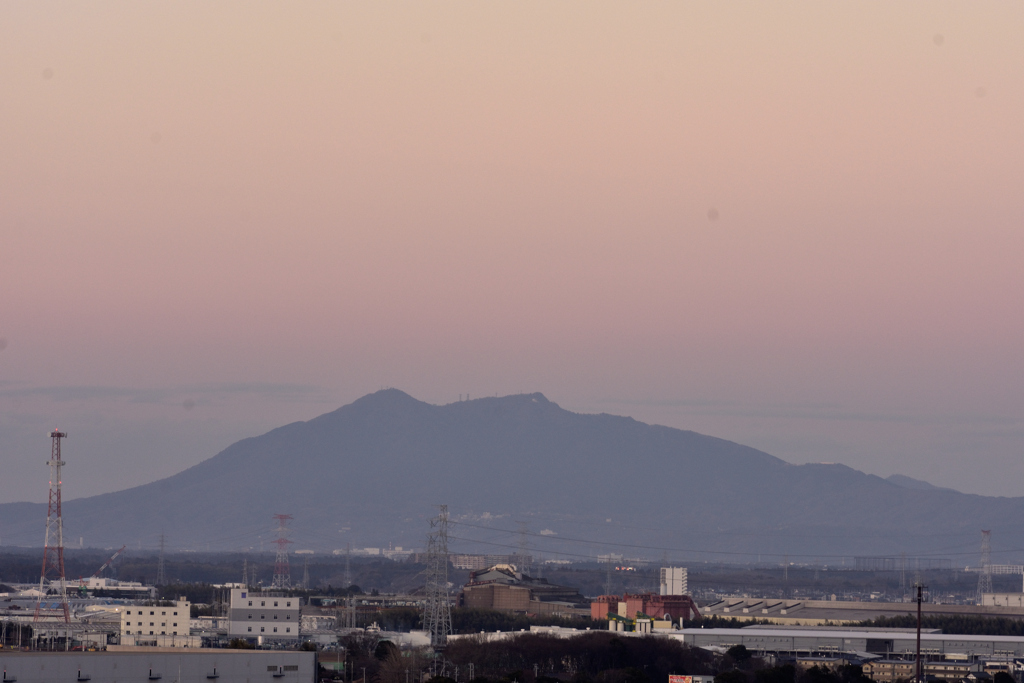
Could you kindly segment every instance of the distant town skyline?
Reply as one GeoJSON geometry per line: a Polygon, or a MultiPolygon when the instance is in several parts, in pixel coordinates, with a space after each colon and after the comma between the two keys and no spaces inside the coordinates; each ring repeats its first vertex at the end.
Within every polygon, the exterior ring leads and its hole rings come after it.
{"type": "Polygon", "coordinates": [[[1021,5],[612,4],[416,5],[66,4],[46,2],[0,4],[0,502],[45,500],[49,429],[67,431],[65,497],[77,498],[150,482],[205,460],[237,440],[322,414],[387,385],[432,403],[537,390],[569,410],[618,414],[738,441],[792,462],[836,462],[882,476],[899,473],[969,493],[1017,497],[1024,474],[1024,279],[1020,275],[1024,243],[1024,103],[1021,5]]]}

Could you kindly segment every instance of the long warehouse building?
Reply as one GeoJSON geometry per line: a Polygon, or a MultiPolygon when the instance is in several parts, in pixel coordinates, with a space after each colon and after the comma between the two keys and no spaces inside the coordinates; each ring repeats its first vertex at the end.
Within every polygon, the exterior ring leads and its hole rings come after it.
{"type": "MultiPolygon", "coordinates": [[[[809,628],[761,626],[750,626],[738,629],[718,628],[705,629],[689,628],[667,634],[689,645],[704,648],[727,648],[741,644],[754,652],[796,656],[802,655],[867,654],[883,657],[914,655],[916,648],[916,633],[913,629],[833,628],[809,628]]],[[[1024,657],[1024,636],[1001,636],[948,634],[923,630],[921,636],[922,654],[935,658],[960,659],[970,660],[981,657],[1024,657]]]]}

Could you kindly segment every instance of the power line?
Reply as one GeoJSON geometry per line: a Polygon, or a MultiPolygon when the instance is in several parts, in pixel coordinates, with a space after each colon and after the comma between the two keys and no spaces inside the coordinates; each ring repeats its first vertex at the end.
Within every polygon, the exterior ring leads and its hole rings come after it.
{"type": "MultiPolygon", "coordinates": [[[[614,547],[684,553],[735,556],[750,556],[756,554],[771,557],[784,558],[789,556],[837,559],[849,557],[849,554],[833,555],[817,553],[809,554],[775,553],[756,553],[752,551],[728,551],[693,548],[683,548],[614,542],[600,540],[548,535],[519,530],[509,530],[463,522],[451,522],[451,524],[460,526],[500,532],[511,535],[522,535],[554,541],[580,543],[601,547],[614,547]]],[[[929,553],[919,553],[918,557],[959,556],[973,555],[973,552],[948,552],[944,549],[939,549],[929,553]]],[[[468,539],[458,539],[466,541],[514,548],[518,546],[468,539]]],[[[963,547],[958,545],[948,547],[950,549],[963,547]]],[[[1007,552],[1024,551],[1024,548],[1014,551],[1002,551],[1007,552]]],[[[577,555],[585,558],[590,555],[577,555]]]]}

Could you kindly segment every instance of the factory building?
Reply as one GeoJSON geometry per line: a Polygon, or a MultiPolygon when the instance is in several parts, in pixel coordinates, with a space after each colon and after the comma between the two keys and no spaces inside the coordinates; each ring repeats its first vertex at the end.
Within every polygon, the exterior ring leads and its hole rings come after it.
{"type": "Polygon", "coordinates": [[[138,605],[127,605],[120,609],[120,644],[125,645],[168,647],[198,647],[202,644],[200,638],[190,636],[190,621],[191,603],[183,597],[176,602],[156,601],[138,605]]]}
{"type": "Polygon", "coordinates": [[[277,592],[268,592],[252,591],[245,588],[233,588],[231,592],[228,620],[228,636],[249,639],[276,640],[298,640],[300,625],[300,598],[290,596],[277,592]]]}
{"type": "Polygon", "coordinates": [[[463,588],[458,599],[458,605],[470,608],[490,609],[528,614],[548,614],[572,616],[585,616],[589,614],[589,603],[576,589],[552,584],[543,579],[533,578],[518,571],[514,565],[498,564],[487,569],[471,572],[469,581],[463,588]]]}
{"type": "MultiPolygon", "coordinates": [[[[801,626],[853,624],[882,617],[911,616],[916,615],[916,603],[910,602],[898,603],[892,602],[782,599],[764,598],[727,598],[701,607],[701,613],[705,616],[716,616],[744,621],[769,621],[775,624],[801,626]]],[[[926,603],[922,605],[923,615],[964,616],[988,616],[1024,619],[1024,603],[1021,594],[987,594],[982,605],[961,605],[926,603]]]]}
{"type": "Polygon", "coordinates": [[[701,613],[691,598],[686,595],[657,595],[649,594],[626,594],[622,596],[600,596],[591,603],[591,618],[596,620],[607,619],[612,615],[613,621],[626,620],[634,620],[639,617],[677,624],[681,620],[701,619],[701,613]]]}
{"type": "Polygon", "coordinates": [[[183,649],[171,651],[148,647],[147,651],[130,651],[77,653],[49,652],[16,652],[0,651],[0,664],[6,680],[21,683],[58,683],[64,681],[144,681],[148,680],[189,681],[214,680],[218,683],[246,683],[259,680],[312,683],[316,682],[316,652],[273,650],[183,649]]]}
{"type": "MultiPolygon", "coordinates": [[[[669,637],[674,637],[691,646],[706,648],[727,648],[741,644],[756,653],[765,653],[790,657],[850,654],[859,655],[859,659],[913,659],[916,649],[916,634],[914,629],[852,628],[834,627],[810,628],[756,625],[738,629],[718,628],[705,629],[689,628],[669,633],[669,637]]],[[[968,662],[997,658],[1010,659],[1024,657],[1024,636],[1003,636],[946,634],[933,630],[923,630],[921,636],[921,650],[933,661],[947,660],[968,662]]]]}

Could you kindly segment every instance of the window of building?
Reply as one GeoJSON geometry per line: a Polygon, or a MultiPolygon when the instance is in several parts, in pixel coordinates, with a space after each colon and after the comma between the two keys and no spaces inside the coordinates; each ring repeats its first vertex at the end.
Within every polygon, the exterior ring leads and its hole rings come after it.
{"type": "Polygon", "coordinates": [[[265,608],[266,603],[265,601],[261,601],[261,606],[264,606],[265,608]]]}
{"type": "Polygon", "coordinates": [[[263,632],[265,632],[265,627],[261,627],[260,630],[261,634],[263,632]]]}
{"type": "Polygon", "coordinates": [[[154,615],[155,614],[154,611],[150,611],[150,615],[154,615]]]}
{"type": "Polygon", "coordinates": [[[131,611],[129,610],[125,612],[127,613],[125,614],[130,615],[131,613],[131,611]]]}
{"type": "Polygon", "coordinates": [[[287,603],[286,601],[286,606],[289,607],[291,606],[291,604],[289,600],[287,603]]]}
{"type": "Polygon", "coordinates": [[[249,631],[247,632],[252,632],[252,628],[250,625],[247,630],[249,631]]]}
{"type": "Polygon", "coordinates": [[[248,601],[248,606],[253,606],[253,601],[251,600],[248,601]]]}
{"type": "Polygon", "coordinates": [[[162,616],[166,616],[166,611],[163,611],[161,612],[162,616]]]}
{"type": "Polygon", "coordinates": [[[286,633],[290,633],[290,627],[287,627],[286,629],[286,633]]]}
{"type": "Polygon", "coordinates": [[[174,613],[173,611],[173,616],[177,616],[178,614],[179,613],[175,611],[174,613]]]}
{"type": "Polygon", "coordinates": [[[278,615],[276,614],[274,614],[274,618],[275,620],[278,619],[278,615]]]}
{"type": "Polygon", "coordinates": [[[252,615],[250,612],[248,615],[248,619],[252,619],[252,615]]]}
{"type": "Polygon", "coordinates": [[[173,627],[177,627],[177,623],[175,621],[172,625],[173,627]]]}
{"type": "Polygon", "coordinates": [[[274,627],[273,630],[274,633],[277,633],[277,627],[274,627]]]}
{"type": "Polygon", "coordinates": [[[265,619],[265,614],[262,614],[262,612],[260,617],[262,621],[262,619],[265,619]]]}
{"type": "Polygon", "coordinates": [[[274,607],[278,607],[278,601],[274,601],[274,607]]]}
{"type": "Polygon", "coordinates": [[[173,635],[177,636],[175,635],[177,635],[177,631],[173,631],[172,634],[173,635]]]}
{"type": "Polygon", "coordinates": [[[153,635],[154,633],[153,631],[149,631],[149,635],[153,635]]]}
{"type": "Polygon", "coordinates": [[[290,615],[286,615],[286,619],[290,619],[290,615]]]}

